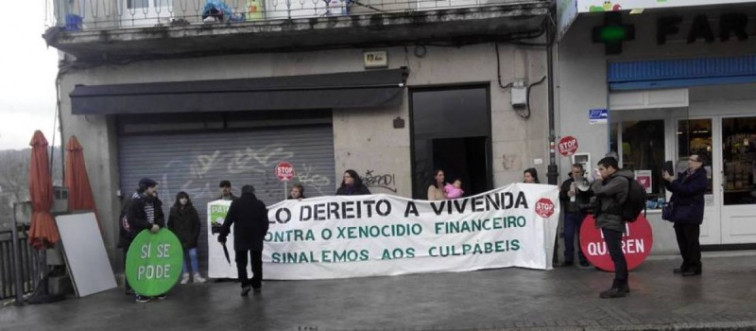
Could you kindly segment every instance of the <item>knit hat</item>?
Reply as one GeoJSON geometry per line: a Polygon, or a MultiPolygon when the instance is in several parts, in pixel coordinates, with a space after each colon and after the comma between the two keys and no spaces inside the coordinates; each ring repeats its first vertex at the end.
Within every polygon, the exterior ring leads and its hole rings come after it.
{"type": "Polygon", "coordinates": [[[149,178],[142,178],[139,182],[139,187],[142,188],[147,189],[145,188],[154,187],[158,185],[158,183],[157,182],[149,178]]]}

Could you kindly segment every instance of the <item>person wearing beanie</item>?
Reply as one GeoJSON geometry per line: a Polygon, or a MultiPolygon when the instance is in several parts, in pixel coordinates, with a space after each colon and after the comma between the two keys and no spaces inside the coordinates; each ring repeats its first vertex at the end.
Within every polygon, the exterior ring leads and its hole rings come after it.
{"type": "MultiPolygon", "coordinates": [[[[165,221],[162,209],[162,202],[158,199],[156,189],[159,183],[149,178],[144,178],[139,181],[139,186],[137,192],[133,195],[129,204],[128,211],[126,218],[131,233],[135,236],[144,230],[148,230],[156,234],[161,228],[165,227],[165,221]]],[[[149,302],[151,298],[141,296],[137,294],[135,300],[139,303],[149,302]]],[[[165,299],[165,293],[156,297],[159,299],[165,299]]]]}
{"type": "Polygon", "coordinates": [[[221,194],[219,198],[217,199],[222,200],[228,200],[232,201],[236,199],[237,198],[232,192],[232,186],[230,181],[226,180],[222,180],[219,185],[220,191],[221,189],[221,194]]]}
{"type": "Polygon", "coordinates": [[[238,276],[242,287],[241,296],[247,296],[252,288],[256,294],[261,291],[261,284],[263,276],[262,261],[263,240],[269,228],[268,212],[264,203],[256,198],[254,187],[246,184],[242,189],[242,196],[231,203],[218,238],[219,243],[225,243],[233,224],[234,239],[235,261],[237,265],[238,276]],[[253,276],[251,280],[247,278],[247,267],[250,257],[253,276]]]}

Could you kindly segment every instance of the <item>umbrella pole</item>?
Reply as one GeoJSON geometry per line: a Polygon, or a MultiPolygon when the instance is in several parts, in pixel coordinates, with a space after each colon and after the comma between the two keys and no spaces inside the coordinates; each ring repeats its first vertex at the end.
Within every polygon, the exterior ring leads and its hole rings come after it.
{"type": "Polygon", "coordinates": [[[15,304],[18,306],[23,305],[22,275],[21,268],[20,257],[19,250],[20,252],[18,233],[16,213],[17,203],[13,202],[13,213],[12,236],[12,249],[14,269],[15,289],[15,304]]]}

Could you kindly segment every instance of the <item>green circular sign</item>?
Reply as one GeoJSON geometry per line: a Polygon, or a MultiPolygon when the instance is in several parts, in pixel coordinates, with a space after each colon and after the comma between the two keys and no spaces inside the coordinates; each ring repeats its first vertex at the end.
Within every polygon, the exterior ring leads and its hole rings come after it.
{"type": "Polygon", "coordinates": [[[166,293],[176,284],[181,274],[184,261],[183,256],[184,252],[180,241],[170,230],[163,228],[154,234],[147,230],[143,230],[132,242],[127,253],[126,268],[126,277],[130,285],[136,293],[146,296],[154,296],[166,293]]]}

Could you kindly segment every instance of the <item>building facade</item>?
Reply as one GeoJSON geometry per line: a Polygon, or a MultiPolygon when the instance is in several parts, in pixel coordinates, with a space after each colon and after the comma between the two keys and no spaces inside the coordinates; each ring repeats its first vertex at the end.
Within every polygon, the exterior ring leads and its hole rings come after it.
{"type": "MultiPolygon", "coordinates": [[[[474,194],[521,180],[524,168],[535,167],[544,175],[549,161],[547,60],[545,43],[551,14],[550,1],[411,1],[406,3],[356,2],[334,7],[334,2],[313,2],[313,8],[278,7],[279,2],[227,1],[229,8],[217,7],[215,13],[204,9],[215,1],[183,1],[164,6],[158,1],[113,1],[114,6],[99,9],[66,7],[68,2],[54,2],[59,27],[48,30],[46,40],[65,54],[59,75],[60,117],[63,139],[75,134],[81,142],[104,230],[105,243],[116,270],[123,270],[116,247],[121,198],[133,192],[140,178],[149,176],[159,182],[158,191],[167,211],[179,190],[187,192],[202,216],[207,202],[219,198],[218,182],[230,179],[238,196],[242,185],[254,184],[260,198],[269,205],[284,199],[291,184],[302,183],[308,197],[334,194],[346,169],[356,169],[372,192],[424,199],[434,168],[445,169],[448,180],[460,176],[466,192],[474,194]],[[296,172],[291,182],[279,182],[273,169],[281,161],[289,162],[296,172]],[[513,103],[511,88],[518,97],[513,103]]],[[[203,226],[200,242],[200,258],[204,266],[207,243],[203,226]]]]}
{"type": "MultiPolygon", "coordinates": [[[[687,157],[692,154],[704,155],[710,185],[706,194],[705,219],[701,229],[702,245],[733,247],[756,242],[756,101],[756,4],[752,1],[689,1],[664,2],[632,1],[576,1],[578,14],[558,45],[556,88],[558,135],[576,137],[579,144],[579,160],[590,159],[592,170],[597,161],[610,151],[618,152],[621,166],[649,179],[648,217],[654,232],[654,254],[677,252],[674,232],[670,223],[661,220],[661,203],[670,197],[662,185],[660,169],[666,160],[672,160],[679,170],[686,168],[687,157]]],[[[561,158],[560,169],[565,173],[573,159],[561,158]]]]}

